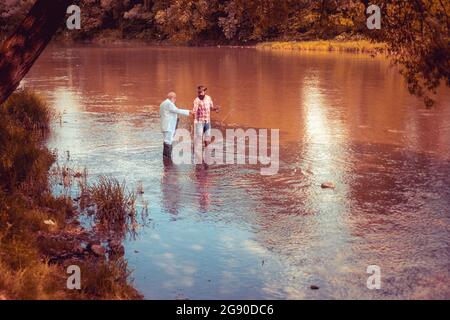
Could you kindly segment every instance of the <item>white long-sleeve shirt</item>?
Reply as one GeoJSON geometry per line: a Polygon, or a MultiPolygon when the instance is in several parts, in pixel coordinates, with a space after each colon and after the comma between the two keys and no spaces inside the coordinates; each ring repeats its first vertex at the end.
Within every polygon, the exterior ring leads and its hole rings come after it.
{"type": "Polygon", "coordinates": [[[176,106],[171,100],[167,99],[160,104],[161,132],[169,131],[175,133],[178,118],[178,114],[182,115],[189,116],[189,110],[179,109],[176,106]]]}

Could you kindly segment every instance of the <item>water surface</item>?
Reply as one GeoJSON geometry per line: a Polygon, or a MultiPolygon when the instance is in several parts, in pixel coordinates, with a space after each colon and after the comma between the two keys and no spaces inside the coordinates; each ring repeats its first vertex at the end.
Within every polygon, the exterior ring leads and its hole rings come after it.
{"type": "MultiPolygon", "coordinates": [[[[237,299],[270,298],[283,299],[376,298],[450,298],[450,208],[450,92],[442,89],[436,107],[427,111],[416,98],[409,95],[401,77],[384,59],[342,54],[300,54],[258,51],[254,49],[114,47],[110,48],[49,48],[39,60],[26,79],[25,85],[41,92],[62,116],[61,125],[57,122],[48,145],[66,158],[69,150],[71,167],[87,168],[92,179],[101,174],[125,179],[131,189],[142,183],[145,192],[138,203],[148,203],[150,224],[141,230],[137,238],[125,241],[126,256],[133,271],[134,285],[149,299],[203,299],[237,299]],[[213,114],[213,126],[222,129],[229,127],[280,129],[280,170],[276,176],[261,176],[258,166],[211,166],[206,170],[188,165],[164,166],[162,159],[162,136],[159,130],[159,104],[170,89],[178,92],[178,107],[190,107],[198,84],[206,84],[214,101],[222,106],[221,114],[213,114]],[[382,273],[382,290],[367,290],[368,265],[379,265],[382,273]],[[320,184],[326,181],[334,182],[336,190],[322,190],[320,184]],[[320,290],[310,290],[311,285],[319,286],[320,290]]],[[[190,122],[185,118],[179,126],[190,129],[190,122]]]]}

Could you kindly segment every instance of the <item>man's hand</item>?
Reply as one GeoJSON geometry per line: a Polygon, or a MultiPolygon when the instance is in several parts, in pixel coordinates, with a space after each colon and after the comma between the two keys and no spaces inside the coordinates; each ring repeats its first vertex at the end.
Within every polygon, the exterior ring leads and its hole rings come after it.
{"type": "Polygon", "coordinates": [[[216,113],[220,112],[221,107],[220,106],[217,106],[214,108],[215,112],[218,112],[216,113]]]}

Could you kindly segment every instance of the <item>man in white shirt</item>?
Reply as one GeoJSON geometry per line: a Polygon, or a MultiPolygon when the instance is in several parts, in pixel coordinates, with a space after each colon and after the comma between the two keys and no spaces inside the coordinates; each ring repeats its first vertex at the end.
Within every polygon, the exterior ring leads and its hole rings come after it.
{"type": "Polygon", "coordinates": [[[172,145],[174,136],[176,131],[178,119],[178,114],[186,116],[189,116],[192,112],[188,110],[178,109],[175,104],[176,100],[176,96],[175,92],[171,92],[167,94],[167,99],[161,103],[160,107],[161,129],[164,139],[164,143],[163,156],[171,159],[172,149],[172,145]]]}

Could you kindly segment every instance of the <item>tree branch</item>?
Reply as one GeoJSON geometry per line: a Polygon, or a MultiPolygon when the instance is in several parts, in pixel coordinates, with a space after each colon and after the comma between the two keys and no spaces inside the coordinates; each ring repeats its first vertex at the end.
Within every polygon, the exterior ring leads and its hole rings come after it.
{"type": "Polygon", "coordinates": [[[36,60],[45,48],[61,24],[65,16],[67,8],[74,1],[68,0],[37,0],[31,10],[18,28],[3,44],[0,49],[0,104],[4,102],[8,97],[18,86],[23,78],[28,72],[36,60]]]}

